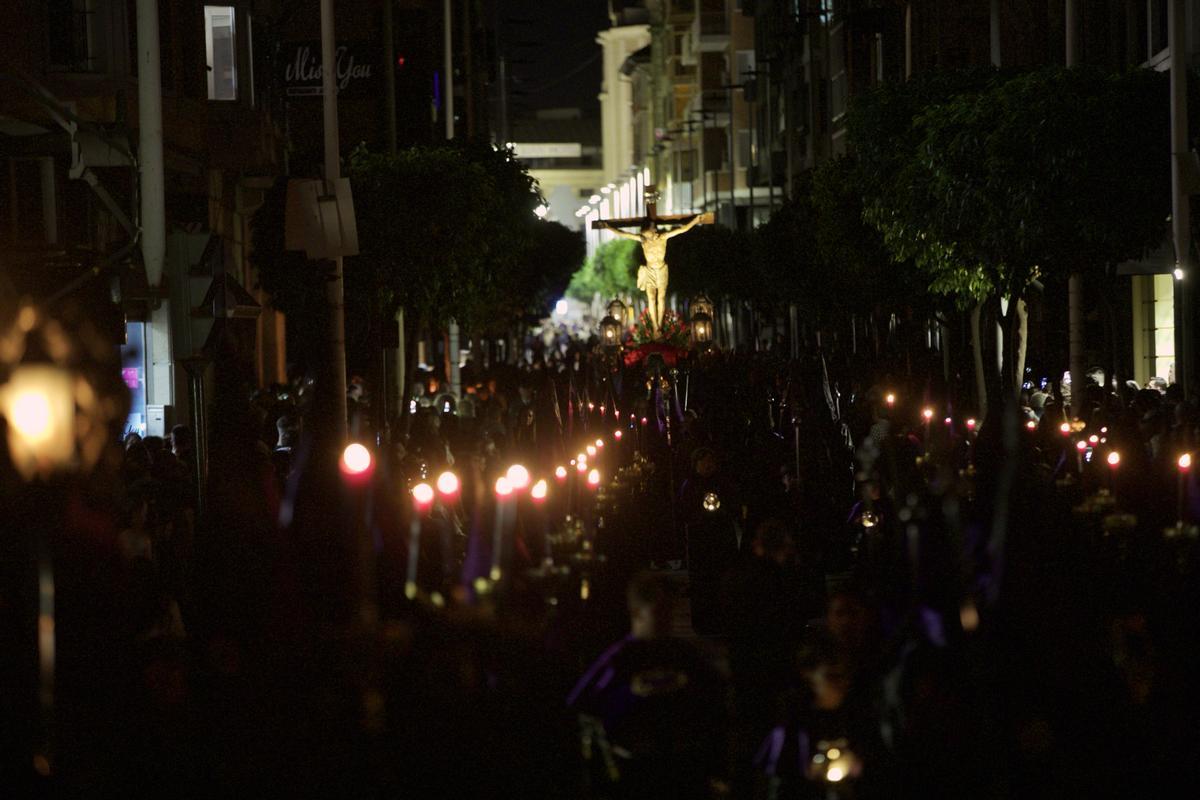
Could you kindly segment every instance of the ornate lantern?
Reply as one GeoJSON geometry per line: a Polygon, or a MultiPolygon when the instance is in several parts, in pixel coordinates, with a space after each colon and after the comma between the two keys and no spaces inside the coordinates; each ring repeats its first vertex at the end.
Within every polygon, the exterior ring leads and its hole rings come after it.
{"type": "Polygon", "coordinates": [[[87,470],[96,463],[108,439],[108,426],[124,412],[125,397],[103,385],[95,372],[109,366],[104,361],[115,360],[115,350],[98,354],[89,350],[108,349],[85,330],[70,334],[57,320],[44,318],[33,306],[21,306],[11,327],[0,335],[0,415],[5,418],[9,451],[15,468],[26,481],[76,469],[87,470]]]}
{"type": "Polygon", "coordinates": [[[691,318],[692,334],[693,341],[698,345],[706,345],[712,342],[713,334],[713,303],[703,294],[692,299],[690,306],[692,314],[691,318]]]}
{"type": "Polygon", "coordinates": [[[607,305],[607,315],[600,321],[600,336],[603,347],[615,347],[620,346],[623,323],[626,311],[626,305],[619,299],[615,298],[607,305]]]}

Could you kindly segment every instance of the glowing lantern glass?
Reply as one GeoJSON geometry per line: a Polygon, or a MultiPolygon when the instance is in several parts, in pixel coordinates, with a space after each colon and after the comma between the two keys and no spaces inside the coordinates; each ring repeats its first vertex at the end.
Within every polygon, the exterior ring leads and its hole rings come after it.
{"type": "Polygon", "coordinates": [[[615,318],[610,315],[603,318],[599,324],[600,338],[603,345],[607,347],[615,347],[620,344],[621,334],[621,325],[615,318]]]}
{"type": "Polygon", "coordinates": [[[530,493],[531,498],[535,501],[538,502],[545,500],[548,493],[548,486],[546,480],[540,479],[533,484],[530,493]]]}
{"type": "Polygon", "coordinates": [[[0,387],[0,413],[7,421],[9,450],[15,467],[26,480],[39,476],[46,476],[70,466],[74,460],[76,435],[74,381],[71,371],[47,364],[29,364],[16,367],[5,384],[0,387]]]}
{"type": "Polygon", "coordinates": [[[608,305],[606,310],[608,317],[612,318],[617,322],[618,327],[622,325],[626,317],[627,311],[627,306],[618,298],[614,298],[608,305]]]}
{"type": "Polygon", "coordinates": [[[709,492],[704,495],[702,502],[702,506],[705,511],[714,512],[720,508],[721,503],[717,493],[709,492]]]}

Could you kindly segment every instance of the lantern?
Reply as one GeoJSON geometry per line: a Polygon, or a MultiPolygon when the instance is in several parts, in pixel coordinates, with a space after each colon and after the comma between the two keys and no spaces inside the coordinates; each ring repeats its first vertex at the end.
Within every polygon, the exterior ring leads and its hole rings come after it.
{"type": "Polygon", "coordinates": [[[713,336],[713,303],[704,295],[699,295],[691,301],[690,306],[692,314],[691,318],[692,334],[693,341],[698,345],[705,345],[711,343],[713,336]]]}
{"type": "Polygon", "coordinates": [[[58,320],[45,317],[30,305],[20,307],[10,328],[0,331],[0,415],[5,419],[9,452],[14,466],[23,479],[49,478],[55,474],[91,468],[98,460],[108,440],[109,426],[124,414],[128,398],[124,388],[104,378],[117,372],[109,359],[115,359],[115,349],[110,352],[86,323],[68,328],[58,320]]]}
{"type": "Polygon", "coordinates": [[[0,389],[0,413],[7,421],[9,449],[14,465],[25,479],[29,480],[38,475],[46,476],[70,466],[75,454],[75,404],[73,380],[70,371],[49,364],[19,365],[0,389]]]}
{"type": "Polygon", "coordinates": [[[619,326],[624,324],[627,313],[627,307],[619,298],[615,298],[607,305],[607,315],[615,320],[619,326]]]}
{"type": "Polygon", "coordinates": [[[621,325],[613,316],[607,315],[601,321],[599,327],[601,343],[606,347],[616,347],[620,344],[621,338],[621,325]]]}

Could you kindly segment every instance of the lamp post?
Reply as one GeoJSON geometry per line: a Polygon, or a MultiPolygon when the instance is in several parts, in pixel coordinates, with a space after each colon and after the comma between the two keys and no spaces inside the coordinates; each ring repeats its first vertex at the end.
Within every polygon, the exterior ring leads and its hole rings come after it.
{"type": "Polygon", "coordinates": [[[16,511],[22,527],[29,535],[37,566],[36,641],[40,730],[31,763],[38,774],[47,778],[53,771],[52,721],[54,713],[56,654],[55,581],[50,536],[60,526],[55,519],[64,504],[53,488],[63,477],[92,469],[108,444],[110,426],[125,415],[129,395],[117,379],[117,351],[84,325],[72,331],[60,320],[48,318],[31,305],[22,305],[6,329],[0,329],[0,416],[4,417],[11,463],[26,485],[14,507],[0,508],[0,517],[16,511]]]}

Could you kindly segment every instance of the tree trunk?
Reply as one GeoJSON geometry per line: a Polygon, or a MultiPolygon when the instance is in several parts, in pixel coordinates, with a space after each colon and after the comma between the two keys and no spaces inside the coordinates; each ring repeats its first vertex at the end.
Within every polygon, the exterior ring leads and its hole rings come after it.
{"type": "Polygon", "coordinates": [[[1016,362],[1015,366],[1016,384],[1015,390],[1018,397],[1020,393],[1023,382],[1027,353],[1028,331],[1028,308],[1026,302],[1023,298],[1017,298],[1015,306],[1015,311],[1017,316],[1016,327],[1016,341],[1014,342],[1013,353],[1016,362]]]}
{"type": "Polygon", "coordinates": [[[423,317],[416,314],[404,313],[403,317],[404,329],[404,342],[407,346],[406,362],[404,371],[405,383],[401,388],[400,428],[407,433],[411,425],[411,413],[412,389],[413,379],[417,373],[419,347],[425,326],[423,317]]]}
{"type": "Polygon", "coordinates": [[[981,340],[982,328],[981,321],[982,303],[977,303],[970,311],[970,323],[973,355],[976,383],[976,391],[979,417],[986,419],[988,406],[987,397],[987,383],[983,355],[983,344],[981,340]]]}
{"type": "Polygon", "coordinates": [[[1083,390],[1085,386],[1084,341],[1083,277],[1077,272],[1070,275],[1068,288],[1069,302],[1069,368],[1071,376],[1071,417],[1077,417],[1083,400],[1083,390]]]}

